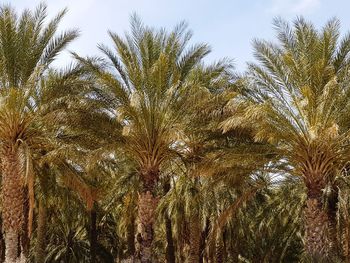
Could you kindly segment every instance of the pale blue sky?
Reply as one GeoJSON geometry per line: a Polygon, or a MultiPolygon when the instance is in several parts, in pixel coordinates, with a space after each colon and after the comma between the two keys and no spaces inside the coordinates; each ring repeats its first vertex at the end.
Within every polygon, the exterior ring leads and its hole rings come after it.
{"type": "MultiPolygon", "coordinates": [[[[274,34],[271,23],[274,16],[281,16],[291,22],[297,15],[302,15],[320,27],[330,18],[336,16],[341,20],[343,33],[350,29],[350,1],[342,0],[229,0],[89,0],[47,0],[50,17],[66,6],[70,10],[61,24],[61,29],[76,27],[81,30],[81,36],[68,49],[83,55],[98,55],[97,43],[111,44],[106,31],[109,29],[117,33],[122,33],[129,29],[129,15],[135,11],[141,17],[145,24],[170,28],[180,21],[184,20],[188,22],[189,26],[194,32],[193,42],[207,42],[212,48],[212,52],[206,60],[211,61],[224,57],[228,57],[234,59],[237,71],[245,70],[245,62],[253,60],[251,42],[255,38],[272,39],[274,34]]],[[[26,8],[34,8],[41,0],[13,0],[9,2],[19,10],[26,8]]],[[[69,54],[61,54],[58,64],[62,65],[70,62],[69,54]]]]}

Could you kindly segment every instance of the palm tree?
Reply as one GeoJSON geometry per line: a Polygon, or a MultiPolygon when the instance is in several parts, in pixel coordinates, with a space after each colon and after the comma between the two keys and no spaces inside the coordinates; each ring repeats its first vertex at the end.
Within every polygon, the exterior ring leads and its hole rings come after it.
{"type": "MultiPolygon", "coordinates": [[[[40,87],[36,89],[36,94],[31,98],[33,105],[37,105],[36,114],[40,114],[44,118],[50,118],[50,125],[46,125],[46,129],[50,130],[50,134],[54,136],[58,134],[58,130],[62,129],[62,122],[53,121],[53,116],[59,116],[65,109],[65,103],[67,103],[67,97],[71,98],[77,96],[81,91],[81,86],[76,85],[81,82],[76,80],[80,74],[76,68],[68,68],[68,70],[61,71],[51,70],[47,73],[40,83],[40,87]]],[[[38,186],[35,195],[38,201],[37,224],[36,233],[37,231],[35,261],[39,263],[45,262],[45,257],[47,222],[47,204],[49,199],[52,194],[51,191],[55,183],[56,172],[52,168],[52,163],[46,161],[47,157],[47,154],[62,148],[62,142],[58,143],[57,138],[51,138],[51,143],[47,143],[40,148],[40,154],[35,155],[35,158],[32,159],[34,172],[38,180],[38,186]]]]}
{"type": "Polygon", "coordinates": [[[210,195],[212,189],[208,190],[206,184],[209,180],[199,176],[213,176],[222,173],[229,173],[229,168],[230,164],[226,163],[224,168],[214,164],[217,161],[222,158],[225,141],[227,135],[222,135],[218,129],[218,125],[223,106],[232,95],[232,75],[230,71],[232,67],[230,61],[223,60],[208,66],[199,65],[191,76],[201,83],[200,88],[194,91],[191,98],[192,104],[186,111],[186,120],[183,130],[183,135],[184,149],[180,150],[185,165],[188,179],[178,180],[184,184],[182,195],[188,197],[183,200],[186,214],[190,236],[188,241],[189,245],[189,250],[187,258],[187,262],[192,263],[199,262],[203,255],[201,244],[202,242],[201,237],[204,223],[209,220],[210,214],[208,211],[210,200],[206,199],[205,195],[210,195]]]}
{"type": "Polygon", "coordinates": [[[334,232],[335,228],[335,213],[337,205],[337,188],[335,184],[335,179],[349,155],[349,148],[345,142],[349,139],[348,119],[349,99],[349,67],[350,35],[346,35],[340,42],[339,37],[339,21],[335,19],[331,20],[320,30],[316,30],[313,25],[302,18],[298,18],[292,27],[286,22],[280,19],[275,19],[274,24],[277,31],[278,44],[258,40],[254,42],[255,56],[260,64],[249,64],[249,68],[242,91],[244,96],[233,100],[229,107],[233,114],[223,124],[223,130],[227,131],[235,127],[245,127],[251,129],[257,142],[268,142],[275,148],[275,152],[284,163],[288,172],[303,179],[307,194],[304,211],[305,249],[309,256],[323,259],[333,254],[336,243],[334,232]]]}
{"type": "MultiPolygon", "coordinates": [[[[176,164],[180,162],[172,159],[173,166],[182,168],[169,172],[173,177],[173,187],[162,200],[160,209],[165,215],[169,215],[172,220],[177,238],[178,250],[186,258],[186,262],[203,262],[208,244],[209,229],[213,227],[218,215],[223,208],[224,198],[218,198],[218,192],[222,192],[226,188],[228,192],[238,188],[245,188],[249,179],[249,173],[266,162],[267,158],[251,159],[244,157],[244,153],[255,153],[259,148],[251,139],[250,134],[246,131],[240,130],[241,141],[234,132],[222,134],[218,124],[225,118],[224,106],[236,94],[230,61],[223,60],[207,66],[199,65],[190,76],[201,84],[192,90],[190,98],[193,103],[186,108],[185,120],[182,129],[182,135],[176,148],[180,154],[182,165],[176,164]],[[233,158],[238,154],[240,158],[233,158]]],[[[266,145],[260,144],[260,152],[266,153],[266,145]]],[[[221,245],[223,240],[218,238],[217,243],[221,245]]],[[[217,248],[217,258],[222,258],[217,248]]],[[[234,202],[229,198],[226,203],[234,202]]],[[[180,261],[185,261],[183,257],[180,261]]]]}
{"type": "Polygon", "coordinates": [[[48,231],[50,234],[47,239],[50,245],[47,245],[46,262],[72,262],[76,263],[81,262],[89,262],[89,249],[88,232],[85,226],[86,217],[84,212],[85,208],[75,197],[70,189],[62,188],[58,185],[55,185],[54,191],[58,192],[57,196],[49,199],[51,204],[50,205],[52,208],[48,210],[49,215],[48,227],[48,231]]]}
{"type": "Polygon", "coordinates": [[[229,219],[229,225],[236,227],[226,228],[228,236],[227,241],[228,246],[234,246],[237,254],[244,258],[254,262],[299,262],[303,251],[300,232],[301,230],[301,212],[305,196],[303,186],[301,180],[296,180],[287,176],[283,179],[279,176],[272,176],[260,174],[258,180],[264,180],[266,185],[258,191],[255,198],[249,201],[247,206],[239,208],[236,214],[229,219]]]}
{"type": "Polygon", "coordinates": [[[187,29],[184,23],[177,26],[173,31],[168,33],[163,29],[157,30],[144,26],[135,15],[131,22],[132,33],[126,35],[124,39],[113,32],[108,32],[115,45],[116,54],[104,45],[98,46],[106,57],[110,67],[103,67],[105,60],[93,59],[84,59],[77,57],[91,72],[95,76],[97,85],[95,91],[97,97],[106,102],[106,110],[121,121],[123,128],[124,149],[134,161],[143,185],[139,194],[138,207],[139,233],[137,237],[140,249],[138,257],[143,262],[152,262],[152,244],[154,237],[154,226],[155,212],[158,201],[156,190],[162,163],[173,155],[171,147],[175,144],[178,124],[181,120],[187,96],[192,86],[197,83],[187,81],[189,75],[193,69],[209,51],[208,46],[204,44],[194,45],[188,49],[188,43],[192,34],[187,29]]]}
{"type": "MultiPolygon", "coordinates": [[[[108,191],[115,192],[115,186],[111,191],[110,186],[114,184],[116,179],[110,169],[115,166],[119,167],[118,174],[123,174],[120,167],[125,167],[128,162],[119,156],[116,144],[120,143],[117,139],[121,137],[121,124],[104,109],[105,103],[101,103],[101,100],[96,98],[91,91],[94,85],[89,76],[81,67],[76,65],[62,70],[50,70],[45,76],[35,98],[36,104],[43,105],[41,113],[55,120],[50,122],[51,125],[46,125],[56,137],[51,140],[51,146],[34,162],[38,176],[40,184],[41,202],[45,204],[45,199],[50,199],[52,194],[48,193],[47,188],[51,188],[60,182],[66,187],[77,193],[79,197],[85,204],[90,217],[89,235],[90,247],[90,261],[94,262],[102,256],[100,252],[102,245],[98,241],[99,228],[97,223],[100,219],[101,205],[110,200],[108,191]],[[50,177],[50,185],[45,181],[50,177]]],[[[36,244],[38,249],[36,261],[42,260],[42,238],[39,234],[43,232],[39,227],[46,224],[39,224],[42,221],[40,215],[46,215],[38,210],[38,235],[36,244]]]]}
{"type": "Polygon", "coordinates": [[[26,10],[18,17],[14,10],[9,6],[1,6],[0,11],[0,81],[1,85],[0,92],[1,96],[0,117],[0,135],[2,182],[3,228],[5,233],[6,251],[6,262],[17,262],[18,236],[21,231],[24,220],[23,205],[25,198],[24,186],[28,185],[32,212],[33,190],[33,175],[31,167],[31,159],[37,149],[44,145],[44,137],[43,121],[36,112],[37,106],[32,103],[32,99],[43,75],[50,64],[61,50],[65,48],[78,34],[76,30],[71,30],[55,36],[59,22],[67,11],[65,9],[44,26],[46,15],[46,5],[40,4],[34,12],[26,10]]]}

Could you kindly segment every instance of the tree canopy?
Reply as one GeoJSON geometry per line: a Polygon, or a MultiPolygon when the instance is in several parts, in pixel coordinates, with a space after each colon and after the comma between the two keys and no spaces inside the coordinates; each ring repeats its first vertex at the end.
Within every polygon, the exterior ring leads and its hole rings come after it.
{"type": "Polygon", "coordinates": [[[350,146],[350,34],[340,34],[340,20],[330,19],[321,29],[300,16],[291,23],[280,18],[272,20],[277,35],[274,41],[253,40],[254,58],[244,73],[238,73],[231,59],[225,58],[209,63],[206,57],[211,50],[207,43],[195,43],[187,24],[183,21],[171,29],[149,27],[135,14],[130,17],[130,29],[123,35],[108,31],[112,45],[98,43],[99,55],[86,57],[72,52],[70,64],[64,68],[53,67],[52,62],[79,34],[77,28],[58,33],[59,24],[68,10],[63,10],[51,19],[47,20],[47,6],[41,3],[35,10],[25,10],[19,14],[9,4],[0,7],[0,161],[1,205],[0,262],[10,263],[139,262],[143,263],[304,262],[350,262],[350,182],[349,178],[350,146]]]}

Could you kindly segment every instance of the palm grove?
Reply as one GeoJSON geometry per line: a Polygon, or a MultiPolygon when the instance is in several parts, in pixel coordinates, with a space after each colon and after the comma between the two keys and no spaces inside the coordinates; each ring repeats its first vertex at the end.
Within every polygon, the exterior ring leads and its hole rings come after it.
{"type": "Polygon", "coordinates": [[[72,64],[61,70],[50,66],[60,52],[79,35],[77,30],[56,32],[66,10],[47,21],[46,5],[42,4],[32,11],[26,10],[19,14],[10,6],[2,6],[0,12],[0,127],[1,207],[0,262],[12,263],[21,262],[190,262],[350,262],[349,180],[350,160],[350,35],[340,36],[338,19],[331,20],[320,30],[301,17],[290,24],[281,19],[275,19],[276,41],[255,40],[253,45],[256,62],[248,64],[247,72],[240,75],[234,72],[232,62],[226,58],[209,64],[202,61],[211,50],[207,44],[193,44],[186,23],[180,23],[170,31],[145,26],[136,15],[131,17],[130,32],[122,36],[108,31],[113,46],[99,44],[100,56],[84,57],[74,53],[72,64]]]}

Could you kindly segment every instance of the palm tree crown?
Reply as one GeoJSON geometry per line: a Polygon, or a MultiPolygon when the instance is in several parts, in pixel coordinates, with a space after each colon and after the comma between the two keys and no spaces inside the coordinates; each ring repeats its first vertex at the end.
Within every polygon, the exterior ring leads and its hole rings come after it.
{"type": "MultiPolygon", "coordinates": [[[[250,64],[246,82],[246,100],[242,101],[236,100],[231,109],[237,113],[222,124],[225,131],[234,127],[250,127],[253,131],[256,141],[267,141],[275,146],[275,151],[282,159],[288,163],[292,173],[302,177],[305,183],[309,200],[307,204],[312,213],[305,216],[315,220],[326,221],[333,215],[322,215],[315,211],[322,207],[323,190],[328,184],[333,189],[335,177],[345,164],[349,150],[347,143],[349,136],[347,111],[350,105],[347,98],[349,94],[349,64],[350,38],[347,34],[343,40],[339,41],[339,21],[335,19],[329,21],[322,30],[317,31],[311,23],[299,18],[295,22],[293,27],[281,19],[276,19],[274,22],[279,42],[278,44],[258,40],[254,42],[255,55],[260,64],[250,64]]],[[[316,244],[319,240],[310,241],[317,247],[307,248],[311,254],[323,253],[324,247],[320,248],[316,244]]]]}
{"type": "Polygon", "coordinates": [[[154,212],[158,203],[155,193],[160,167],[163,162],[173,156],[173,147],[176,142],[176,137],[189,94],[192,86],[197,84],[193,81],[189,81],[189,76],[195,67],[209,51],[209,47],[204,44],[195,45],[188,48],[188,43],[192,35],[184,23],[179,24],[173,31],[167,32],[163,29],[157,30],[144,26],[137,17],[133,16],[131,20],[131,34],[126,34],[125,39],[112,32],[108,32],[113,41],[116,54],[110,49],[104,45],[98,46],[107,59],[88,58],[84,59],[76,56],[95,77],[99,85],[95,90],[95,96],[106,103],[106,109],[120,121],[123,127],[123,133],[124,149],[136,164],[143,183],[143,188],[139,203],[139,216],[144,230],[140,237],[142,262],[150,262],[151,253],[149,249],[153,238],[153,230],[154,212]],[[141,248],[147,247],[147,251],[141,248]]]}
{"type": "MultiPolygon", "coordinates": [[[[40,106],[36,104],[35,97],[40,87],[40,81],[46,70],[59,52],[67,46],[78,34],[76,30],[68,31],[59,35],[55,35],[59,23],[67,10],[62,11],[44,27],[44,22],[47,15],[45,5],[41,4],[34,12],[25,10],[19,17],[10,6],[2,6],[0,10],[0,86],[1,101],[0,110],[0,138],[2,173],[2,197],[3,207],[9,208],[3,211],[4,227],[6,235],[6,262],[15,262],[17,255],[17,236],[21,231],[23,220],[23,205],[26,198],[24,186],[28,184],[31,204],[33,203],[33,180],[31,164],[34,149],[43,146],[44,133],[43,123],[38,110],[40,106]]],[[[31,213],[34,205],[31,205],[31,213]]]]}

